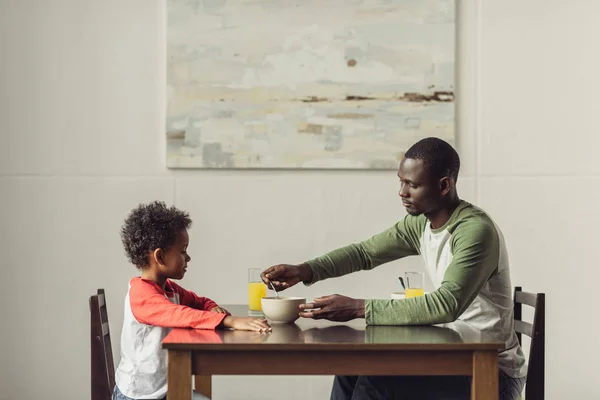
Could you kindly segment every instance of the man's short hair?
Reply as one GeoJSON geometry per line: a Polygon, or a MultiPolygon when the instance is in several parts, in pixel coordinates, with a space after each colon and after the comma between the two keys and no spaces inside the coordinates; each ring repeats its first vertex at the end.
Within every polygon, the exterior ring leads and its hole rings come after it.
{"type": "Polygon", "coordinates": [[[405,156],[407,158],[422,160],[429,174],[432,179],[440,179],[446,176],[450,177],[457,181],[460,165],[460,160],[457,153],[451,145],[441,139],[433,137],[429,137],[421,140],[414,144],[406,151],[405,156]]]}

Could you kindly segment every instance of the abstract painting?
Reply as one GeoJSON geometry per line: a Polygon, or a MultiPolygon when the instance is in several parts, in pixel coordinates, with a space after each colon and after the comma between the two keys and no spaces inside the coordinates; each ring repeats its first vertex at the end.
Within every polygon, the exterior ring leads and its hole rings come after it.
{"type": "Polygon", "coordinates": [[[455,135],[455,5],[454,0],[167,0],[167,112],[166,117],[167,167],[174,168],[312,169],[396,169],[403,152],[413,143],[423,137],[436,136],[453,144],[455,135]]]}

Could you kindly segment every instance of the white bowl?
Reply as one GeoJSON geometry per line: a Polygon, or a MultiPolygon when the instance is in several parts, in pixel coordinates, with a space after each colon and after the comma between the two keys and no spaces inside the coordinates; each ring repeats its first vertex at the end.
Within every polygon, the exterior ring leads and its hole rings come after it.
{"type": "Polygon", "coordinates": [[[287,297],[281,296],[280,298],[274,297],[263,297],[261,300],[262,310],[268,320],[269,319],[272,323],[290,323],[296,321],[299,317],[300,310],[298,305],[306,303],[306,298],[296,297],[287,297]]]}

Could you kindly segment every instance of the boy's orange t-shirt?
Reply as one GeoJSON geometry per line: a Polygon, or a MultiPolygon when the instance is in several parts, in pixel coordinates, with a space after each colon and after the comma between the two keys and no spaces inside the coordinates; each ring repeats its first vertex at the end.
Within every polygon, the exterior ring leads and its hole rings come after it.
{"type": "Polygon", "coordinates": [[[210,312],[218,304],[206,297],[201,297],[192,292],[185,289],[170,280],[167,280],[164,292],[159,285],[152,281],[139,277],[135,277],[130,280],[129,296],[131,311],[137,321],[144,324],[170,328],[214,329],[220,325],[222,321],[227,315],[210,312]]]}

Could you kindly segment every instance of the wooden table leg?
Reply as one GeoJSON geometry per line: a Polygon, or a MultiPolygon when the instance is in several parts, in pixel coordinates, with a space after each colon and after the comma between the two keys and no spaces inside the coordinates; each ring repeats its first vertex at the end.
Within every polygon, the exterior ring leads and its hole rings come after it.
{"type": "Polygon", "coordinates": [[[212,394],[212,389],[211,378],[212,378],[209,374],[209,376],[196,375],[195,378],[195,390],[201,394],[206,397],[211,398],[212,394]]]}
{"type": "Polygon", "coordinates": [[[473,355],[473,369],[471,395],[471,400],[489,400],[498,399],[499,392],[498,387],[498,355],[497,351],[476,351],[473,355]]]}
{"type": "Polygon", "coordinates": [[[168,364],[167,383],[168,387],[167,396],[168,400],[191,400],[192,394],[192,382],[191,359],[191,351],[168,350],[168,364]]]}

